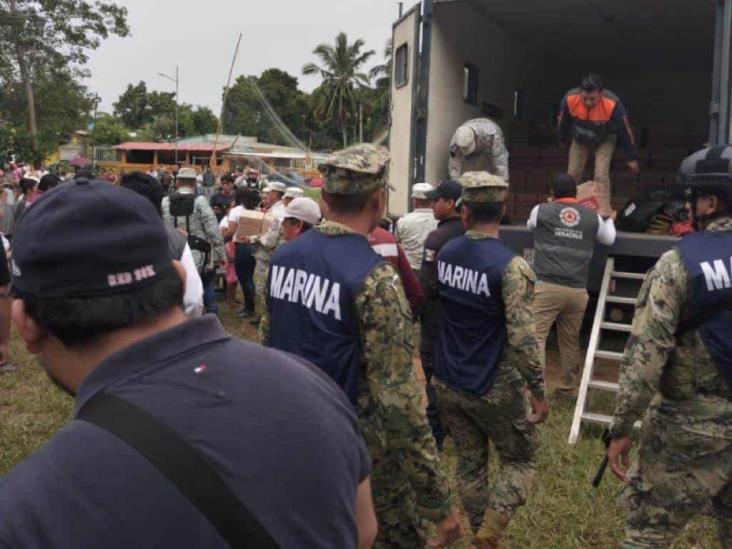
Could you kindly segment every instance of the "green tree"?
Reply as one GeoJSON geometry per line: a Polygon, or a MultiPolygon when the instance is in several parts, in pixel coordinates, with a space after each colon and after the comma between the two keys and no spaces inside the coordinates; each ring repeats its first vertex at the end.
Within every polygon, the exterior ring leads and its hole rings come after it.
{"type": "Polygon", "coordinates": [[[92,109],[92,103],[85,87],[78,82],[68,70],[49,70],[42,65],[34,68],[33,75],[34,95],[37,100],[36,117],[40,128],[34,136],[27,125],[26,91],[23,83],[16,81],[5,82],[0,95],[0,117],[8,130],[13,130],[15,147],[14,151],[23,160],[38,163],[56,149],[60,143],[67,142],[75,130],[86,127],[88,114],[92,109]]]}
{"type": "Polygon", "coordinates": [[[107,113],[99,113],[97,116],[96,125],[91,134],[92,138],[91,141],[92,145],[116,145],[130,140],[130,130],[117,118],[107,113]]]}
{"type": "Polygon", "coordinates": [[[326,117],[335,121],[342,135],[344,148],[348,143],[348,126],[349,118],[355,117],[358,110],[358,90],[368,86],[369,78],[365,73],[361,72],[364,64],[376,53],[372,50],[362,52],[365,43],[361,38],[349,45],[347,34],[339,33],[336,37],[334,45],[320,44],[312,51],[319,59],[320,65],[313,63],[306,64],[302,70],[304,75],[312,75],[319,74],[323,81],[319,88],[318,96],[319,100],[316,113],[320,117],[326,117]]]}
{"type": "Polygon", "coordinates": [[[218,119],[211,109],[207,107],[199,107],[191,112],[192,135],[198,135],[211,134],[216,132],[218,124],[218,119]]]}
{"type": "Polygon", "coordinates": [[[224,131],[228,133],[255,136],[261,141],[278,144],[295,145],[288,132],[307,144],[313,121],[308,96],[298,89],[298,79],[279,69],[266,69],[259,77],[249,76],[239,76],[230,89],[223,112],[224,131]]]}
{"type": "Polygon", "coordinates": [[[141,80],[137,85],[128,84],[127,88],[113,105],[114,109],[114,115],[120,119],[124,125],[130,128],[138,129],[148,123],[152,122],[153,114],[149,100],[149,96],[146,83],[141,80]]]}
{"type": "Polygon", "coordinates": [[[36,155],[40,154],[38,99],[36,93],[38,75],[47,70],[66,70],[75,76],[87,74],[82,67],[87,60],[87,51],[98,47],[102,40],[111,35],[126,36],[129,32],[126,19],[127,13],[126,9],[108,1],[62,0],[7,0],[0,3],[0,79],[21,82],[23,86],[28,129],[36,155]]]}
{"type": "Polygon", "coordinates": [[[366,90],[367,99],[365,103],[369,106],[367,119],[365,123],[365,131],[372,141],[385,133],[389,126],[390,93],[391,89],[392,63],[392,42],[389,38],[384,48],[384,63],[373,67],[370,71],[370,77],[374,80],[375,88],[366,90]]]}

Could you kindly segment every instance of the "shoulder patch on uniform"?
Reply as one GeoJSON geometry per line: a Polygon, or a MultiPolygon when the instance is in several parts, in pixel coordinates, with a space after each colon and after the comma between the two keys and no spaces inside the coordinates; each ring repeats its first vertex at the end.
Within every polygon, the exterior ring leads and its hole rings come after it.
{"type": "Polygon", "coordinates": [[[435,261],[436,257],[436,250],[430,249],[425,249],[425,253],[424,260],[425,262],[429,262],[431,263],[435,261]]]}

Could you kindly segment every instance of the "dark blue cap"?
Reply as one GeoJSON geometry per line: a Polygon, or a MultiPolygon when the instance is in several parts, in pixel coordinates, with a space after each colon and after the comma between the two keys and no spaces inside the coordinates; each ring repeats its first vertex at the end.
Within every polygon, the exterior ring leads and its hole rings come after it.
{"type": "Polygon", "coordinates": [[[436,189],[427,194],[428,199],[434,200],[439,198],[452,199],[456,201],[460,199],[462,194],[462,187],[459,182],[448,180],[439,183],[436,189]]]}
{"type": "Polygon", "coordinates": [[[168,252],[167,233],[160,217],[149,200],[127,189],[112,186],[105,182],[80,179],[49,191],[28,207],[19,222],[13,238],[12,281],[14,291],[20,295],[27,294],[43,298],[82,298],[127,293],[155,282],[163,272],[173,267],[168,252]]]}

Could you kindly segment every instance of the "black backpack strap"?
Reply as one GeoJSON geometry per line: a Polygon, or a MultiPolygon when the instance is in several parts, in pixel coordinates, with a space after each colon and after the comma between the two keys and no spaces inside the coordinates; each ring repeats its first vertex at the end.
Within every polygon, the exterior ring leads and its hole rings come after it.
{"type": "Polygon", "coordinates": [[[691,331],[695,330],[707,322],[728,309],[732,308],[732,295],[729,295],[713,304],[697,315],[686,319],[680,322],[675,335],[678,338],[691,331]]]}
{"type": "Polygon", "coordinates": [[[77,419],[92,423],[115,435],[138,451],[172,482],[207,518],[232,548],[257,548],[274,549],[279,547],[272,537],[253,514],[243,504],[207,461],[181,437],[171,429],[137,406],[128,401],[102,392],[88,401],[78,413],[77,419]]]}

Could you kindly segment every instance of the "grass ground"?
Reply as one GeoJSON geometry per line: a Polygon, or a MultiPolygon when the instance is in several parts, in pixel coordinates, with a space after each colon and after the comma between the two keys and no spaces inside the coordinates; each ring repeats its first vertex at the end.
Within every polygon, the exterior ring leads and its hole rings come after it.
{"type": "MultiPolygon", "coordinates": [[[[519,511],[510,527],[507,542],[508,547],[545,549],[602,548],[615,546],[622,534],[622,516],[615,500],[622,487],[609,472],[599,490],[593,489],[590,484],[603,452],[598,431],[585,431],[577,445],[573,447],[566,443],[573,408],[570,401],[555,401],[549,421],[539,429],[540,436],[539,471],[534,490],[526,506],[519,511]]],[[[47,380],[36,360],[27,354],[14,333],[11,348],[11,358],[23,368],[15,373],[0,376],[0,475],[37,448],[71,417],[72,400],[57,389],[47,380]]],[[[719,549],[713,522],[708,517],[694,519],[674,548],[690,548],[719,549]]],[[[229,308],[222,304],[222,320],[229,332],[239,337],[254,338],[256,334],[254,328],[237,320],[229,308]]],[[[455,457],[449,439],[444,454],[444,464],[454,480],[455,457]]],[[[457,542],[454,547],[468,547],[467,541],[457,542]]]]}

